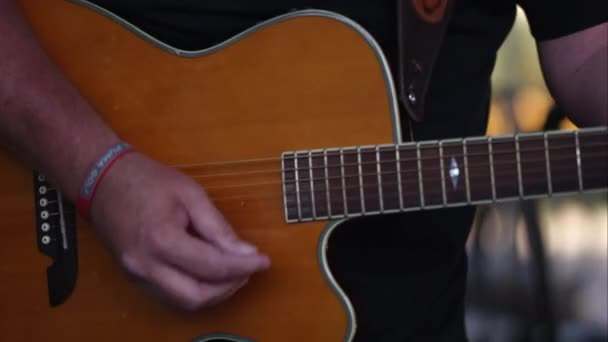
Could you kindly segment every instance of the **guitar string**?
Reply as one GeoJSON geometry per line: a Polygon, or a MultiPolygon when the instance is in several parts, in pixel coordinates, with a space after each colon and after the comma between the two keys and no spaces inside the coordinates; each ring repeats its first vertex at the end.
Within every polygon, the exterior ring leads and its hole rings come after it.
{"type": "MultiPolygon", "coordinates": [[[[361,205],[361,198],[357,196],[347,196],[345,203],[343,199],[342,193],[336,194],[338,198],[330,197],[329,205],[325,200],[315,204],[314,209],[318,212],[325,213],[329,210],[333,214],[339,214],[344,211],[344,202],[351,213],[362,211],[361,205]]],[[[366,196],[364,200],[366,211],[381,211],[380,198],[384,203],[384,210],[394,210],[401,209],[399,193],[395,191],[386,194],[381,197],[376,193],[370,196],[366,196]]],[[[438,206],[458,204],[467,204],[467,200],[464,192],[458,197],[450,196],[444,204],[442,191],[425,192],[425,206],[438,206]]],[[[285,206],[279,195],[275,197],[259,197],[251,198],[252,202],[256,203],[255,207],[258,211],[265,202],[267,207],[273,207],[281,210],[294,211],[298,209],[297,203],[293,200],[285,206]]],[[[499,195],[496,200],[493,200],[491,194],[486,193],[475,194],[471,196],[471,202],[485,201],[496,202],[506,198],[520,198],[519,194],[516,190],[511,192],[505,192],[499,195]]],[[[421,206],[420,197],[416,196],[408,197],[402,196],[403,209],[421,206]]],[[[305,200],[299,207],[301,211],[307,212],[312,212],[313,208],[311,200],[305,200]]],[[[227,198],[213,199],[218,202],[237,200],[245,203],[240,204],[245,207],[249,198],[244,197],[242,198],[227,198]]],[[[533,196],[550,197],[545,191],[524,193],[523,197],[533,196]]],[[[571,193],[575,191],[561,190],[552,193],[552,195],[558,195],[561,193],[571,193]]],[[[316,216],[324,216],[320,214],[316,216]]]]}
{"type": "MultiPolygon", "coordinates": [[[[226,200],[253,199],[258,200],[268,198],[276,199],[285,197],[285,199],[293,198],[292,201],[296,201],[296,196],[300,195],[300,202],[312,201],[306,199],[304,196],[314,197],[322,202],[327,193],[332,194],[332,197],[338,197],[339,202],[343,200],[342,186],[335,184],[328,189],[324,187],[310,191],[291,191],[287,196],[281,191],[270,191],[259,192],[253,195],[251,193],[220,197],[211,194],[212,200],[226,200]]],[[[383,193],[389,193],[398,194],[400,186],[405,193],[409,193],[419,198],[420,194],[417,179],[412,181],[392,182],[386,182],[381,185],[383,189],[383,193]],[[409,191],[410,188],[415,191],[409,191]]],[[[364,198],[368,198],[372,194],[379,194],[379,190],[378,184],[349,185],[343,189],[347,192],[347,200],[353,200],[360,201],[360,190],[364,189],[364,198]],[[368,192],[365,189],[370,189],[374,192],[368,192]],[[356,197],[350,197],[353,192],[356,197]]],[[[540,186],[546,188],[548,179],[544,178],[526,179],[527,187],[540,186]]],[[[428,187],[424,189],[425,197],[434,193],[443,196],[443,189],[438,186],[433,187],[428,187]]],[[[560,183],[567,181],[572,181],[572,177],[556,177],[552,179],[552,185],[557,188],[560,183]]],[[[514,196],[519,196],[517,187],[518,185],[517,181],[512,181],[509,185],[511,190],[515,192],[514,196]]],[[[491,188],[481,191],[472,186],[470,190],[472,194],[481,192],[490,195],[491,193],[491,188]]],[[[578,183],[576,179],[573,184],[566,184],[573,188],[571,191],[578,191],[578,183]]],[[[587,176],[603,176],[603,173],[596,172],[595,174],[587,176]]],[[[494,188],[500,191],[503,184],[500,184],[494,188]]],[[[466,188],[461,186],[459,191],[463,192],[466,188]]],[[[446,195],[453,191],[446,189],[446,195]]],[[[484,179],[488,179],[489,175],[484,175],[484,179]]],[[[517,174],[514,172],[509,174],[513,176],[517,174]]]]}
{"type": "MultiPolygon", "coordinates": [[[[177,164],[171,165],[172,167],[185,170],[186,169],[197,168],[211,166],[226,166],[238,164],[246,164],[272,162],[278,162],[286,159],[283,157],[271,157],[252,159],[200,163],[184,164],[177,164]]],[[[404,149],[410,149],[416,151],[418,145],[414,143],[408,143],[385,146],[393,149],[383,152],[394,152],[397,148],[401,151],[404,149]]],[[[302,153],[301,158],[306,158],[309,153],[320,153],[317,157],[324,157],[323,150],[307,150],[305,151],[296,151],[291,153],[302,153]]],[[[484,141],[467,141],[467,147],[476,146],[488,146],[491,140],[487,139],[484,141]]],[[[340,149],[335,149],[326,149],[328,156],[341,156],[340,149]]],[[[583,136],[579,135],[579,138],[602,137],[606,136],[604,132],[590,132],[595,135],[583,136]]],[[[420,145],[420,149],[439,149],[439,143],[434,143],[434,145],[420,145]]],[[[576,148],[572,145],[558,145],[554,147],[550,146],[548,150],[566,148],[576,148]]],[[[582,140],[579,144],[582,147],[598,145],[604,146],[607,142],[585,144],[582,140]]],[[[515,144],[515,139],[507,141],[492,141],[493,145],[496,144],[515,144]]],[[[443,147],[457,148],[462,147],[463,142],[459,142],[458,145],[447,145],[450,143],[444,143],[443,147]]],[[[544,143],[544,140],[520,140],[519,144],[533,142],[544,143]]],[[[342,149],[342,151],[347,153],[352,152],[357,152],[356,147],[342,149]]],[[[520,149],[520,151],[524,150],[537,151],[544,151],[546,148],[529,148],[527,149],[520,149]]],[[[514,153],[517,149],[514,149],[503,152],[506,153],[514,153]]],[[[367,151],[371,153],[375,153],[375,146],[372,150],[367,151]]],[[[563,138],[560,135],[556,138],[563,138]]],[[[384,147],[379,145],[380,149],[384,147]]],[[[571,136],[563,136],[565,138],[571,136]]]]}
{"type": "MultiPolygon", "coordinates": [[[[279,191],[252,195],[253,194],[217,197],[211,196],[213,202],[232,201],[243,201],[250,200],[257,203],[265,201],[275,201],[283,207],[283,193],[279,191]]],[[[383,194],[381,197],[378,191],[371,192],[364,195],[364,201],[375,200],[399,200],[398,184],[393,182],[394,187],[383,189],[383,194]]],[[[425,189],[424,193],[426,202],[436,203],[438,202],[443,203],[443,191],[439,188],[434,188],[431,190],[425,189]]],[[[466,202],[466,197],[465,188],[461,187],[458,191],[447,191],[447,203],[456,202],[466,202]]],[[[330,205],[333,207],[344,204],[344,199],[341,189],[333,189],[329,191],[330,197],[330,205]]],[[[315,208],[325,208],[327,203],[326,197],[327,191],[316,190],[312,193],[315,197],[315,208]]],[[[508,197],[519,197],[519,193],[515,184],[508,190],[497,188],[498,192],[497,199],[508,197]]],[[[360,206],[361,197],[358,192],[347,192],[346,202],[349,207],[360,206]]],[[[475,201],[485,199],[492,199],[491,190],[484,191],[472,191],[470,200],[475,201]]],[[[418,190],[404,194],[400,197],[406,202],[420,203],[420,196],[418,190]]],[[[286,209],[298,209],[297,200],[293,194],[285,199],[287,203],[286,209]]],[[[312,199],[300,197],[300,208],[312,208],[312,199]]],[[[525,196],[537,194],[550,196],[546,190],[546,182],[542,186],[544,191],[538,192],[529,191],[523,195],[525,196]]],[[[554,191],[553,194],[574,192],[572,191],[578,191],[578,185],[573,185],[573,190],[564,190],[554,191]]],[[[352,190],[357,189],[353,187],[352,190]]],[[[311,194],[309,191],[307,195],[311,194]]]]}
{"type": "MultiPolygon", "coordinates": [[[[356,173],[340,175],[320,178],[292,180],[284,182],[267,182],[240,184],[213,187],[213,186],[206,187],[206,191],[213,191],[227,189],[234,189],[261,186],[274,186],[284,184],[287,186],[295,186],[296,182],[300,183],[300,186],[310,187],[310,181],[313,180],[313,187],[325,187],[325,180],[333,181],[334,180],[339,182],[343,179],[354,179],[358,184],[360,175],[356,173]]],[[[533,168],[526,168],[525,171],[529,176],[523,176],[527,182],[531,178],[529,175],[542,175],[542,177],[534,178],[547,183],[546,166],[541,166],[533,168]]],[[[426,182],[438,181],[443,179],[451,182],[451,177],[447,174],[437,177],[440,172],[438,168],[432,173],[423,174],[423,181],[426,182]]],[[[373,182],[377,182],[378,175],[383,176],[394,176],[391,178],[398,178],[399,172],[387,172],[360,174],[364,179],[369,178],[374,178],[373,182]]],[[[407,182],[418,184],[419,182],[417,177],[418,169],[412,169],[410,170],[401,170],[400,175],[413,174],[414,177],[407,177],[407,180],[402,180],[402,184],[407,182]]],[[[469,172],[469,180],[480,179],[491,179],[491,173],[488,167],[487,172],[469,172]]],[[[512,175],[517,176],[518,174],[516,168],[510,169],[499,169],[494,171],[494,176],[508,176],[512,175]]],[[[578,169],[577,167],[562,167],[559,172],[570,175],[578,169]]],[[[584,172],[586,176],[590,176],[594,172],[602,174],[597,168],[593,168],[584,172]]],[[[551,178],[559,177],[558,172],[551,172],[556,174],[551,178]]],[[[477,168],[469,167],[469,171],[476,169],[477,168]]],[[[386,183],[381,180],[382,185],[386,183]]],[[[588,165],[589,167],[598,165],[588,165]]],[[[512,178],[517,181],[516,177],[512,178]]]]}
{"type": "MultiPolygon", "coordinates": [[[[305,173],[305,176],[296,180],[294,175],[292,175],[293,179],[286,180],[254,183],[224,186],[220,187],[210,187],[207,189],[214,189],[248,187],[259,185],[275,185],[301,182],[320,181],[342,179],[342,175],[328,175],[328,177],[315,177],[313,171],[313,179],[309,177],[310,172],[310,168],[304,168],[297,171],[305,173]]],[[[394,170],[359,174],[358,172],[350,173],[344,176],[351,177],[373,177],[403,174],[417,174],[420,169],[416,166],[409,168],[401,169],[399,173],[395,164],[394,170]]],[[[491,173],[489,166],[493,164],[495,176],[499,172],[503,172],[501,166],[509,166],[513,168],[517,163],[516,161],[503,162],[497,161],[491,164],[489,162],[476,163],[467,167],[469,174],[476,169],[488,169],[488,179],[491,173]]],[[[552,161],[556,162],[566,160],[575,163],[577,160],[570,157],[557,158],[552,161]]],[[[538,159],[533,162],[543,163],[542,169],[543,173],[546,172],[546,161],[543,159],[538,159]]],[[[590,161],[585,161],[585,167],[589,168],[593,165],[588,164],[598,160],[595,158],[590,161]]],[[[522,172],[535,172],[524,165],[525,170],[522,172]]],[[[441,167],[431,169],[436,172],[441,172],[441,167]]],[[[560,168],[554,166],[551,172],[552,174],[560,168]]],[[[328,168],[342,168],[338,165],[334,166],[328,166],[328,168]]],[[[425,171],[428,175],[429,170],[422,170],[424,178],[429,178],[424,176],[425,171]]],[[[448,168],[444,167],[444,172],[451,170],[448,168]]],[[[281,171],[274,171],[273,173],[277,174],[281,171]]],[[[193,176],[197,180],[200,176],[193,176]]],[[[602,152],[600,156],[606,156],[602,152]]],[[[439,158],[437,158],[437,164],[439,164],[439,158]]],[[[592,156],[597,157],[597,153],[592,156]]],[[[525,162],[531,162],[529,159],[525,162]]],[[[601,166],[602,160],[599,160],[601,166]]],[[[536,170],[542,170],[540,168],[536,170]]]]}
{"type": "MultiPolygon", "coordinates": [[[[399,185],[405,192],[414,193],[419,197],[419,189],[417,181],[402,181],[401,183],[393,182],[387,182],[383,183],[383,192],[391,192],[389,186],[393,187],[393,191],[398,192],[399,185]],[[411,187],[414,191],[408,191],[411,187]]],[[[338,196],[342,198],[342,186],[333,184],[328,190],[325,188],[318,188],[312,191],[300,191],[300,195],[319,194],[325,195],[327,192],[332,193],[336,196],[336,192],[339,192],[338,196]]],[[[572,182],[570,177],[561,177],[552,179],[552,184],[555,189],[566,186],[572,187],[572,191],[578,191],[578,182],[572,182]],[[565,182],[571,180],[571,185],[565,182]]],[[[343,189],[350,194],[351,191],[356,191],[356,198],[360,200],[360,193],[361,189],[372,189],[377,192],[377,184],[367,185],[362,186],[358,183],[357,185],[349,186],[343,189]]],[[[233,199],[233,200],[250,198],[250,193],[239,193],[229,196],[222,196],[218,194],[211,194],[211,198],[218,200],[233,199]]],[[[526,187],[537,186],[545,187],[547,183],[547,179],[543,177],[539,179],[525,179],[526,187]]],[[[265,195],[271,195],[282,199],[285,195],[281,190],[275,191],[271,191],[263,190],[254,195],[258,197],[265,195]]],[[[517,192],[518,183],[514,181],[509,184],[514,191],[517,192]]],[[[478,188],[473,186],[469,189],[473,193],[480,192],[478,188]]],[[[297,196],[297,192],[292,191],[287,195],[293,197],[297,196]]],[[[499,184],[495,188],[500,190],[505,184],[499,184]]],[[[438,186],[434,188],[439,193],[443,193],[438,186]]],[[[488,188],[485,192],[489,194],[492,188],[488,188]]],[[[487,181],[489,176],[485,175],[483,178],[487,181]]],[[[425,193],[429,193],[429,187],[427,186],[425,193]]],[[[598,176],[598,174],[586,176],[588,177],[598,176]]],[[[369,191],[363,195],[369,197],[369,191]]],[[[465,190],[464,186],[461,186],[461,191],[465,190]]],[[[515,176],[514,172],[509,176],[515,176]]],[[[473,180],[478,177],[472,177],[473,180]]],[[[585,188],[589,187],[588,183],[585,188]]],[[[446,193],[452,192],[447,190],[446,193]]],[[[586,181],[589,182],[589,177],[586,181]]],[[[276,190],[278,188],[272,187],[276,190]]]]}
{"type": "MultiPolygon", "coordinates": [[[[375,161],[365,161],[353,163],[335,164],[331,164],[319,166],[314,166],[314,158],[318,160],[325,157],[322,155],[308,157],[302,156],[301,160],[307,164],[301,168],[269,169],[254,170],[248,171],[219,173],[206,175],[205,174],[191,176],[198,179],[207,178],[236,176],[271,173],[280,173],[296,171],[322,170],[328,168],[355,167],[369,165],[378,165],[389,164],[411,162],[439,161],[442,159],[439,155],[435,156],[404,158],[386,160],[377,160],[375,151],[372,155],[362,155],[362,157],[370,156],[374,157],[375,161]],[[313,159],[313,164],[311,168],[309,159],[313,159]]],[[[468,154],[460,153],[444,155],[443,159],[448,162],[452,158],[463,158],[480,157],[489,158],[490,155],[497,159],[505,155],[517,155],[517,150],[511,151],[498,151],[491,154],[488,152],[481,152],[468,154]]],[[[527,162],[547,162],[543,154],[543,158],[529,159],[520,159],[520,163],[527,162]]],[[[524,149],[520,149],[518,154],[525,154],[530,152],[545,151],[544,149],[538,149],[532,150],[524,149]]],[[[608,143],[590,145],[584,146],[592,148],[608,146],[608,143]]],[[[351,153],[349,154],[344,154],[343,157],[357,157],[359,153],[351,153]]],[[[587,150],[585,157],[588,153],[596,155],[598,151],[587,150]]],[[[555,162],[561,158],[549,157],[550,161],[555,162]]],[[[549,152],[550,156],[552,150],[554,155],[557,150],[550,148],[549,152]]],[[[340,157],[339,153],[330,157],[340,157]]],[[[600,150],[599,153],[605,152],[600,150]]],[[[391,154],[397,153],[393,151],[391,154]]]]}
{"type": "MultiPolygon", "coordinates": [[[[298,177],[298,181],[321,181],[335,179],[340,179],[342,175],[314,177],[316,169],[319,173],[323,173],[325,167],[321,168],[303,168],[296,170],[303,174],[303,177],[298,177]],[[313,178],[311,179],[309,174],[311,169],[313,170],[313,178]]],[[[373,171],[370,173],[359,173],[357,168],[354,173],[345,174],[345,176],[352,177],[356,177],[360,176],[365,177],[392,175],[398,174],[397,169],[396,160],[391,163],[385,163],[383,169],[392,169],[389,171],[373,171]],[[385,166],[390,165],[390,167],[385,166]]],[[[468,170],[475,169],[487,168],[490,173],[489,166],[514,166],[518,162],[514,160],[512,161],[496,162],[492,163],[488,162],[476,163],[467,166],[468,170]]],[[[242,176],[242,173],[227,173],[223,174],[191,176],[195,179],[203,179],[242,176]]],[[[543,159],[525,160],[520,160],[519,164],[526,168],[526,172],[532,172],[527,170],[531,167],[522,164],[528,163],[543,164],[543,169],[546,173],[546,161],[543,159]]],[[[264,170],[262,171],[252,171],[251,173],[243,173],[247,175],[258,174],[265,174],[278,176],[284,173],[277,170],[264,170]]],[[[435,168],[431,168],[423,166],[421,171],[424,173],[440,172],[442,169],[449,172],[452,168],[447,166],[435,168]]],[[[418,173],[418,166],[410,168],[401,169],[401,174],[418,173]]],[[[576,164],[576,158],[567,157],[552,159],[552,163],[568,160],[576,164]]],[[[296,183],[295,174],[290,174],[290,179],[272,184],[289,183],[296,183]]],[[[341,165],[327,165],[327,169],[340,169],[341,165]]],[[[349,164],[348,172],[358,166],[358,164],[349,164]]],[[[587,157],[605,156],[601,153],[595,153],[587,157]]],[[[564,167],[553,165],[553,169],[559,169],[564,167]]],[[[440,157],[433,160],[439,164],[440,157]]],[[[368,162],[367,166],[373,165],[368,162]]],[[[494,174],[498,171],[494,169],[494,174]]],[[[459,172],[462,170],[458,167],[459,172]]],[[[266,183],[258,183],[261,185],[266,183]]]]}
{"type": "MultiPolygon", "coordinates": [[[[379,188],[395,187],[396,190],[399,185],[403,189],[404,185],[408,189],[413,189],[417,192],[419,192],[417,179],[401,181],[401,182],[390,181],[382,182],[382,184],[375,183],[359,184],[358,178],[355,185],[349,183],[345,188],[341,184],[331,183],[327,188],[324,183],[312,190],[303,189],[297,190],[288,190],[286,194],[296,196],[297,194],[324,193],[334,191],[350,190],[371,189],[377,192],[379,188]]],[[[537,177],[533,178],[526,178],[523,180],[526,186],[540,185],[545,186],[548,182],[547,177],[537,177]]],[[[577,183],[577,180],[567,176],[552,177],[552,183],[558,185],[566,182],[570,180],[577,183]]],[[[513,177],[511,181],[499,183],[497,187],[508,185],[517,187],[518,181],[513,177]]],[[[469,178],[472,180],[489,180],[490,176],[486,174],[483,175],[479,174],[469,178]]],[[[597,172],[586,175],[587,180],[603,176],[603,172],[597,172]]],[[[425,184],[439,181],[441,177],[433,177],[422,180],[425,184]]],[[[517,173],[504,172],[500,176],[515,176],[517,173]]],[[[209,192],[215,192],[219,189],[226,189],[224,188],[209,188],[209,192]]],[[[442,189],[437,182],[435,187],[426,187],[429,188],[435,188],[442,189]]],[[[255,185],[258,186],[270,186],[274,184],[255,185]]],[[[471,188],[478,189],[477,184],[471,188]]],[[[282,190],[275,193],[283,194],[282,190]]],[[[461,190],[466,190],[462,186],[461,190]]],[[[305,186],[310,187],[309,183],[305,186]]],[[[443,179],[449,182],[449,179],[443,179]]],[[[272,188],[277,190],[277,187],[272,188]]],[[[537,175],[541,173],[539,171],[537,175]]],[[[259,193],[254,194],[258,195],[259,193]]]]}
{"type": "MultiPolygon", "coordinates": [[[[382,172],[373,171],[370,173],[358,173],[356,169],[353,173],[344,174],[347,177],[371,177],[386,176],[402,174],[412,174],[417,175],[420,169],[416,166],[411,168],[401,169],[399,173],[395,168],[390,171],[380,171],[382,172]]],[[[493,165],[495,168],[493,172],[495,176],[505,171],[499,166],[510,166],[515,169],[517,163],[514,161],[512,162],[476,163],[467,167],[469,171],[473,170],[486,169],[488,173],[481,173],[486,174],[490,177],[492,173],[489,165],[493,165]]],[[[323,180],[341,179],[342,175],[314,178],[310,178],[308,170],[304,169],[305,174],[303,178],[285,180],[280,182],[275,182],[275,184],[295,184],[296,182],[325,181],[323,180]]],[[[522,169],[522,173],[538,173],[547,174],[546,162],[538,160],[533,167],[524,165],[521,165],[522,169]]],[[[434,173],[439,173],[443,170],[438,164],[436,168],[428,169],[422,168],[423,179],[427,179],[427,175],[432,175],[434,173]]],[[[556,170],[562,171],[563,165],[553,167],[551,174],[557,173],[556,170]]],[[[443,172],[448,171],[445,178],[450,180],[449,173],[450,169],[444,167],[443,172]]],[[[562,158],[555,161],[568,160],[576,164],[576,160],[571,160],[568,158],[562,158]]],[[[590,169],[592,161],[588,161],[585,167],[590,169]]],[[[602,161],[598,161],[600,166],[602,165],[602,161]]],[[[459,176],[461,170],[459,168],[459,176]]],[[[603,154],[601,156],[608,156],[603,154]]]]}

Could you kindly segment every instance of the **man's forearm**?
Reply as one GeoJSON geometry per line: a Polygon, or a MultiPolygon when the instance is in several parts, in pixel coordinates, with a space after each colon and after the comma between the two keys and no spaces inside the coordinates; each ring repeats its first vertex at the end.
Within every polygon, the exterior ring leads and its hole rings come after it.
{"type": "Polygon", "coordinates": [[[539,49],[543,71],[548,86],[558,105],[564,109],[577,126],[599,126],[608,124],[608,72],[608,22],[571,35],[540,43],[539,49]]]}
{"type": "Polygon", "coordinates": [[[50,60],[31,33],[14,0],[0,0],[0,70],[0,145],[5,146],[20,159],[41,170],[72,199],[76,196],[79,184],[91,163],[111,145],[119,140],[115,133],[110,129],[50,60]]]}

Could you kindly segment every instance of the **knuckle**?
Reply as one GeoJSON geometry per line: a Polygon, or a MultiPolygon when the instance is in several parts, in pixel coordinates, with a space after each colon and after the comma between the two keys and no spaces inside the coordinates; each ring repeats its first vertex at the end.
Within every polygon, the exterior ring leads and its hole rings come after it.
{"type": "Polygon", "coordinates": [[[223,266],[217,266],[219,267],[215,267],[213,271],[214,271],[215,275],[218,279],[224,280],[228,278],[231,274],[231,273],[227,267],[223,266]]]}
{"type": "Polygon", "coordinates": [[[170,250],[175,247],[176,241],[174,235],[168,231],[158,230],[153,230],[148,234],[148,238],[149,246],[153,252],[160,253],[170,250]]]}
{"type": "Polygon", "coordinates": [[[126,252],[121,254],[119,262],[122,267],[127,274],[139,278],[146,278],[147,273],[144,264],[136,254],[131,252],[126,252]]]}
{"type": "Polygon", "coordinates": [[[219,256],[212,254],[207,256],[205,264],[203,267],[205,267],[207,272],[217,279],[224,279],[228,277],[230,273],[228,267],[225,266],[225,259],[219,256]]]}
{"type": "Polygon", "coordinates": [[[192,312],[199,310],[205,307],[208,300],[205,297],[201,296],[197,298],[189,298],[184,300],[181,305],[182,305],[183,309],[192,312]]]}

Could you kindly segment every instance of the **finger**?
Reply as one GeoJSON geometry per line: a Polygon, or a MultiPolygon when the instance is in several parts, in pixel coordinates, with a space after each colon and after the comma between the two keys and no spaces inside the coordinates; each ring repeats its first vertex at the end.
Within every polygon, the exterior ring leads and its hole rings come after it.
{"type": "Polygon", "coordinates": [[[249,278],[246,278],[239,281],[236,281],[234,286],[229,290],[222,295],[218,296],[214,299],[212,299],[208,302],[206,307],[209,307],[214,306],[223,302],[230,298],[242,288],[247,285],[248,281],[249,283],[249,278]]]}
{"type": "Polygon", "coordinates": [[[166,262],[176,266],[185,272],[194,276],[202,280],[217,282],[247,277],[251,276],[254,273],[268,268],[270,263],[268,257],[258,254],[242,255],[225,252],[205,241],[191,236],[182,231],[174,230],[171,233],[176,235],[170,238],[171,246],[165,246],[158,251],[157,256],[166,262]]]}
{"type": "Polygon", "coordinates": [[[192,227],[201,237],[224,250],[231,253],[247,255],[257,253],[256,247],[238,238],[238,237],[226,219],[214,205],[203,190],[197,187],[186,200],[184,204],[188,212],[192,227]]]}
{"type": "Polygon", "coordinates": [[[167,299],[170,303],[174,304],[183,309],[192,311],[208,307],[219,303],[225,300],[231,296],[248,281],[243,279],[221,284],[211,284],[200,282],[177,269],[165,264],[159,263],[150,270],[150,281],[155,288],[157,288],[161,296],[167,299]]]}

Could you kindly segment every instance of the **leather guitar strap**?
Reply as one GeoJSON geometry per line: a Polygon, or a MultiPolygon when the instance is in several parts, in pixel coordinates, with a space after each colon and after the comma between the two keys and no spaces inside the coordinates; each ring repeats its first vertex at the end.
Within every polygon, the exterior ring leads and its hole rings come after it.
{"type": "Polygon", "coordinates": [[[449,19],[456,0],[398,0],[398,19],[399,57],[399,99],[409,113],[412,119],[419,122],[423,120],[425,115],[425,99],[432,72],[449,19]]]}

